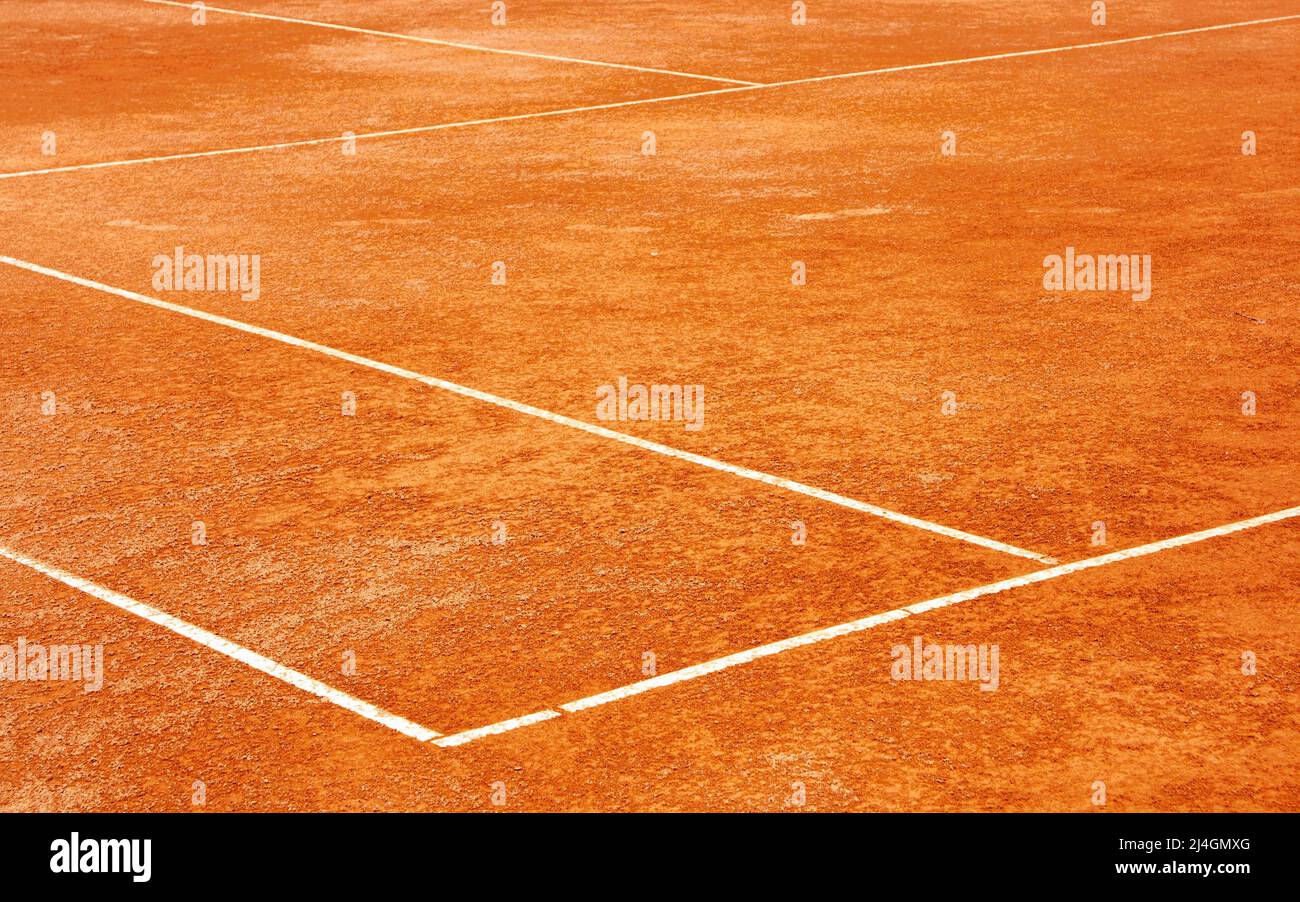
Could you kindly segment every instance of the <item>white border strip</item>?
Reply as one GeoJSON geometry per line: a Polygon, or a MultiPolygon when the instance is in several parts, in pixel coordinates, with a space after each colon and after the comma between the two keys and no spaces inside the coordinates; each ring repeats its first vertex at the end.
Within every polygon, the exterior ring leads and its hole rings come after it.
{"type": "Polygon", "coordinates": [[[216,651],[257,670],[354,713],[424,743],[437,738],[440,734],[332,687],[197,626],[138,601],[0,545],[0,557],[6,558],[76,590],[101,600],[216,651]]]}
{"type": "Polygon", "coordinates": [[[1047,564],[1056,562],[1049,557],[988,538],[906,515],[797,482],[643,439],[438,378],[422,374],[279,332],[136,293],[0,254],[0,262],[31,272],[304,349],[507,409],[665,456],[748,479],[885,519],[997,551],[1047,564]]]}
{"type": "Polygon", "coordinates": [[[362,140],[415,135],[444,130],[629,107],[827,81],[937,68],[981,62],[1083,50],[1193,34],[1297,20],[1300,14],[1296,14],[1095,42],[923,63],[751,85],[745,84],[726,88],[534,112],[363,133],[348,138],[341,135],[220,149],[176,153],[156,156],[8,172],[0,172],[0,180],[49,174],[190,159],[235,155],[336,143],[346,140],[362,140]]]}
{"type": "MultiPolygon", "coordinates": [[[[219,7],[205,4],[206,11],[290,24],[294,24],[460,49],[567,63],[604,67],[669,76],[689,78],[739,85],[759,85],[755,82],[687,72],[534,52],[472,44],[422,36],[391,32],[314,20],[219,7]]],[[[142,0],[144,2],[193,10],[193,3],[173,0],[142,0]]]]}
{"type": "MultiPolygon", "coordinates": [[[[574,713],[625,699],[652,690],[691,680],[760,659],[869,629],[930,611],[986,596],[997,594],[1071,574],[1223,536],[1300,516],[1300,505],[1234,523],[1062,565],[928,600],[742,651],[558,706],[565,712],[574,713]]],[[[441,746],[456,746],[485,736],[494,735],[551,718],[529,715],[486,727],[444,737],[436,742],[441,746]]]]}

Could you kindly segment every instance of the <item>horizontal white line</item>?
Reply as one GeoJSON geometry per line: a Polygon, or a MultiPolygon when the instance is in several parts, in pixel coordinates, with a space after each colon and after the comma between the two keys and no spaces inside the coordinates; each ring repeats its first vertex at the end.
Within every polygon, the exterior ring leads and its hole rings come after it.
{"type": "MultiPolygon", "coordinates": [[[[587,65],[742,85],[758,85],[756,82],[706,75],[696,73],[527,51],[486,46],[415,35],[391,32],[314,20],[276,15],[205,5],[207,11],[290,24],[294,24],[420,43],[474,51],[567,63],[587,65]]],[[[172,0],[142,0],[149,3],[192,9],[194,3],[172,0]]]]}
{"type": "Polygon", "coordinates": [[[0,256],[1,263],[109,294],[318,353],[547,421],[662,455],[765,484],[989,549],[1045,563],[1055,563],[1045,556],[994,540],[896,512],[797,482],[650,441],[441,379],[419,373],[279,332],[144,295],[7,256],[0,256]]]}
{"type": "MultiPolygon", "coordinates": [[[[799,648],[858,632],[923,613],[985,596],[997,594],[1071,574],[1250,529],[1300,516],[1300,505],[1234,523],[1066,564],[920,602],[735,653],[564,704],[558,707],[567,713],[574,713],[624,699],[655,689],[673,685],[799,648]]],[[[463,742],[528,725],[528,718],[517,718],[458,735],[467,737],[463,742]]]]}
{"type": "Polygon", "coordinates": [[[434,740],[434,744],[443,747],[454,747],[488,736],[527,726],[561,716],[560,712],[547,709],[530,714],[478,728],[442,737],[434,740]]]}
{"type": "Polygon", "coordinates": [[[182,152],[146,157],[7,172],[0,172],[0,180],[50,174],[191,159],[225,156],[338,143],[347,140],[362,140],[406,136],[474,126],[560,116],[719,95],[869,76],[1095,48],[1207,32],[1296,20],[1298,15],[1293,15],[1245,21],[1096,42],[931,62],[749,85],[745,84],[732,87],[550,110],[363,133],[350,136],[334,135],[315,138],[201,151],[182,152]]]}
{"type": "Polygon", "coordinates": [[[255,669],[361,716],[422,742],[437,738],[440,734],[382,709],[294,670],[202,628],[90,581],[73,575],[0,545],[0,556],[15,562],[76,590],[99,599],[216,651],[255,669]]]}

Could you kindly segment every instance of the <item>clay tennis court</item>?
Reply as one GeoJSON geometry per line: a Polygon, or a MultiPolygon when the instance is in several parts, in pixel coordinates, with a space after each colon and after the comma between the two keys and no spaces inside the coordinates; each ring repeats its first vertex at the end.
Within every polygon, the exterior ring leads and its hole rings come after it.
{"type": "Polygon", "coordinates": [[[0,426],[0,642],[103,646],[103,688],[52,679],[0,680],[0,807],[9,810],[438,810],[1273,811],[1299,806],[1300,313],[1300,4],[1270,0],[1111,3],[1101,26],[1084,2],[810,1],[801,26],[786,2],[509,0],[500,25],[490,2],[230,0],[203,9],[152,0],[51,0],[0,9],[0,426]],[[1043,259],[1063,252],[1150,255],[1150,293],[1045,289],[1043,259]],[[156,260],[178,250],[260,258],[258,297],[212,288],[158,290],[156,260]],[[897,680],[894,657],[916,641],[998,649],[996,689],[968,679],[897,680]],[[596,398],[619,382],[704,387],[699,419],[604,419],[596,398]]]}

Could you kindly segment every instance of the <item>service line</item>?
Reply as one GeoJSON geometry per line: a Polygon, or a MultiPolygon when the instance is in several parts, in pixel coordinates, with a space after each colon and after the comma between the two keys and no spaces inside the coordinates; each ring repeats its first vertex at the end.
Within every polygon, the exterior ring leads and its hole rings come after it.
{"type": "Polygon", "coordinates": [[[126,299],[307,350],[510,410],[668,457],[737,476],[992,550],[1048,564],[1056,562],[1050,557],[995,540],[897,512],[798,482],[651,441],[438,378],[419,373],[280,332],[137,293],[12,257],[0,255],[0,263],[126,299]]]}

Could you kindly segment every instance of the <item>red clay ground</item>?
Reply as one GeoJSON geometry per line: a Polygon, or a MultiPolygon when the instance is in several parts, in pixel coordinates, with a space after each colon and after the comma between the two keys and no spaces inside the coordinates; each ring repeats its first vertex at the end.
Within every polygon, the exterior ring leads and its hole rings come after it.
{"type": "Polygon", "coordinates": [[[1300,797],[1295,768],[1297,727],[1294,577],[1283,562],[1300,552],[1296,526],[1280,526],[1106,568],[940,612],[452,750],[420,744],[313,698],[18,567],[5,569],[1,591],[6,635],[90,636],[105,642],[117,663],[103,692],[88,695],[68,684],[20,684],[3,716],[4,797],[10,810],[192,810],[193,781],[205,781],[208,810],[493,810],[493,783],[506,783],[506,810],[780,810],[802,782],[810,810],[1090,810],[1094,781],[1106,783],[1107,810],[1294,810],[1300,797]],[[982,693],[971,683],[902,683],[889,680],[890,647],[920,634],[930,641],[1000,643],[1003,678],[998,692],[982,693]],[[1255,651],[1260,668],[1253,678],[1240,674],[1241,653],[1255,651]]]}
{"type": "MultiPolygon", "coordinates": [[[[263,255],[260,301],[187,293],[162,296],[591,421],[595,386],[618,378],[706,385],[706,428],[618,423],[616,428],[1071,560],[1091,556],[1090,523],[1107,521],[1110,551],[1296,504],[1295,166],[1296,24],[1281,24],[1100,49],[507,123],[359,145],[356,158],[327,147],[0,180],[5,254],[152,295],[150,260],[175,248],[263,255]],[[1041,258],[1065,248],[1154,255],[1153,298],[1044,293],[1041,258]],[[1244,129],[1260,134],[1260,155],[1240,155],[1244,129]],[[809,284],[790,286],[790,261],[807,262],[809,284]],[[491,261],[507,260],[509,284],[489,284],[491,261]],[[958,156],[938,155],[943,130],[957,132],[958,156]],[[1241,391],[1257,392],[1258,415],[1240,415],[1241,391]],[[658,155],[640,155],[643,131],[656,132],[658,155]],[[945,390],[957,392],[957,416],[939,412],[945,390]]],[[[0,543],[142,600],[442,733],[472,728],[636,681],[648,650],[662,671],[1034,569],[1038,565],[4,266],[0,543]],[[339,416],[340,392],[358,393],[358,417],[339,416]],[[192,520],[208,524],[208,547],[189,544],[192,520]],[[794,519],[808,523],[808,545],[789,543],[794,519]],[[40,415],[41,391],[59,396],[56,416],[40,415]],[[504,547],[489,541],[496,519],[510,530],[504,547]],[[360,661],[355,677],[339,673],[347,650],[360,661]]],[[[3,636],[104,643],[112,664],[106,689],[9,683],[1,806],[18,809],[188,809],[193,779],[208,782],[210,809],[480,809],[497,779],[520,809],[773,809],[802,781],[813,809],[1085,809],[1096,779],[1119,810],[1295,809],[1295,526],[1284,523],[957,606],[452,750],[419,744],[12,564],[1,565],[3,636]],[[889,647],[921,633],[938,642],[999,643],[1005,667],[1000,691],[889,680],[889,647]],[[1259,655],[1258,676],[1240,674],[1244,650],[1259,655]]],[[[27,76],[3,120],[13,136],[30,131],[53,102],[80,139],[59,164],[330,134],[367,109],[376,128],[708,89],[708,83],[415,45],[211,14],[233,43],[196,36],[181,10],[115,0],[34,18],[9,67],[29,73],[59,52],[39,39],[67,16],[99,39],[62,88],[27,76]],[[128,50],[153,44],[180,76],[133,108],[123,87],[149,74],[128,50]]],[[[788,25],[742,16],[713,36],[763,71],[728,68],[670,4],[656,30],[598,26],[555,4],[518,4],[491,38],[509,46],[760,80],[1098,39],[1091,27],[971,5],[898,4],[873,43],[834,29],[792,49],[788,25]]],[[[1175,15],[1148,3],[1105,38],[1292,12],[1279,4],[1198,4],[1175,15]]],[[[368,4],[364,21],[334,3],[256,8],[397,30],[423,29],[410,4],[368,4]]],[[[52,165],[19,149],[9,169],[52,165]]]]}
{"type": "Polygon", "coordinates": [[[131,0],[53,0],[39,4],[6,4],[4,29],[0,33],[0,77],[7,89],[0,98],[0,171],[15,171],[127,158],[327,137],[521,113],[719,87],[718,83],[615,70],[584,67],[213,15],[204,27],[191,26],[188,11],[131,0]],[[42,135],[49,130],[57,135],[57,156],[42,155],[42,135]]]}
{"type": "Polygon", "coordinates": [[[362,666],[347,690],[441,732],[474,727],[635,681],[648,650],[665,671],[904,603],[1025,572],[1035,564],[741,480],[644,452],[299,351],[77,289],[71,295],[37,275],[6,271],[6,334],[28,343],[4,381],[49,387],[4,393],[9,442],[1,464],[12,502],[4,512],[4,533],[10,545],[176,615],[328,682],[338,682],[344,651],[354,650],[362,666]],[[48,389],[62,400],[56,416],[41,416],[39,394],[48,389]],[[341,392],[358,394],[358,417],[340,415],[341,392]],[[812,541],[795,547],[790,522],[804,520],[812,541]],[[206,526],[208,546],[190,544],[194,519],[206,526]],[[496,520],[506,523],[506,545],[490,542],[496,520]]]}
{"type": "MultiPolygon", "coordinates": [[[[573,56],[761,82],[774,81],[1108,39],[1295,13],[1295,4],[1286,0],[1131,0],[1110,3],[1107,26],[1100,30],[1089,23],[1090,3],[1073,0],[877,0],[869,4],[845,0],[808,1],[806,25],[793,27],[790,2],[736,2],[732,0],[605,0],[597,5],[561,0],[507,0],[507,25],[492,26],[490,3],[466,3],[456,0],[230,0],[210,5],[497,47],[573,56]]],[[[187,17],[186,10],[172,8],[175,18],[187,17]]]]}
{"type": "Polygon", "coordinates": [[[27,188],[21,178],[0,189],[14,231],[9,254],[129,289],[152,293],[150,260],[175,248],[263,254],[263,298],[255,303],[191,293],[174,299],[578,417],[592,419],[596,386],[616,380],[704,384],[708,425],[697,434],[653,423],[644,429],[660,440],[1065,558],[1090,555],[1091,523],[1104,520],[1115,543],[1134,545],[1287,506],[1300,475],[1295,304],[1297,131],[1294,29],[1286,24],[1058,56],[710,98],[361,145],[355,159],[330,148],[59,175],[27,188]],[[1124,294],[1050,294],[1042,291],[1042,257],[1068,247],[1153,254],[1154,297],[1139,304],[1124,294]],[[1261,155],[1242,157],[1239,133],[1249,128],[1261,135],[1261,155]],[[941,158],[938,137],[946,127],[958,132],[959,156],[941,158]],[[808,264],[809,285],[789,285],[792,260],[808,264]],[[657,132],[658,156],[640,155],[641,133],[657,132]],[[508,264],[507,286],[489,283],[493,260],[508,264]],[[1243,390],[1259,398],[1256,417],[1240,415],[1243,390]],[[942,392],[956,392],[958,416],[941,415],[942,392]]]}

